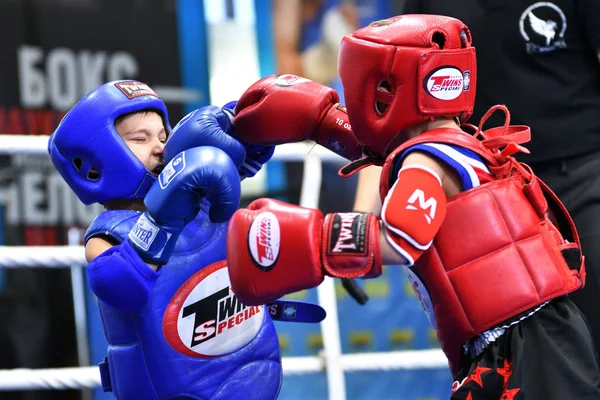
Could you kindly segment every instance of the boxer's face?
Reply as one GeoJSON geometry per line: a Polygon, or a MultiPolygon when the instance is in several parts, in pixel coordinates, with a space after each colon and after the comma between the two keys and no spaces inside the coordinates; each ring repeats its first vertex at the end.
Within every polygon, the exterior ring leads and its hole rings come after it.
{"type": "Polygon", "coordinates": [[[157,177],[163,165],[162,155],[167,136],[162,118],[158,113],[150,111],[144,111],[125,116],[116,122],[116,129],[128,147],[140,160],[148,170],[153,172],[157,177]]]}

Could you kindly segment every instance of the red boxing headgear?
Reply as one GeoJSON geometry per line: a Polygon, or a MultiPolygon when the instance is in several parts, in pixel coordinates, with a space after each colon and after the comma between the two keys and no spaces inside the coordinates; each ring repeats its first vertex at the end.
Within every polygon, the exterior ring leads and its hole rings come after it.
{"type": "Polygon", "coordinates": [[[403,15],[373,23],[343,38],[338,61],[338,67],[344,90],[346,105],[353,133],[358,141],[365,146],[365,154],[377,158],[385,155],[393,149],[387,149],[388,145],[402,130],[415,124],[436,117],[459,117],[462,122],[472,114],[474,104],[476,83],[476,63],[475,50],[471,45],[471,35],[467,26],[459,20],[449,17],[430,15],[403,15]]]}

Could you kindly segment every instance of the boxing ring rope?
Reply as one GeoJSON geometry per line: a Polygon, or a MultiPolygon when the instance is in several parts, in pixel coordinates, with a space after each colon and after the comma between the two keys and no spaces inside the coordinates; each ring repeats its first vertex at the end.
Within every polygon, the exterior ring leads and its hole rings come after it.
{"type": "MultiPolygon", "coordinates": [[[[317,290],[319,302],[327,311],[328,317],[321,324],[324,348],[320,355],[303,357],[282,357],[284,375],[294,375],[327,372],[329,399],[345,399],[345,387],[344,372],[354,371],[420,369],[432,369],[447,368],[447,360],[441,351],[436,349],[426,350],[342,354],[336,300],[333,279],[328,278],[317,290]]],[[[81,367],[46,369],[26,369],[0,370],[0,391],[52,389],[74,389],[95,388],[100,386],[100,375],[97,366],[83,366],[81,367]]],[[[81,267],[85,267],[84,246],[72,245],[70,246],[0,246],[0,268],[66,268],[71,267],[74,282],[82,274],[81,267]]],[[[337,161],[341,160],[338,156],[322,148],[310,143],[297,143],[278,146],[273,159],[283,161],[304,161],[303,181],[301,190],[300,205],[308,207],[317,207],[321,185],[321,171],[322,161],[337,161]]],[[[47,155],[47,136],[25,135],[0,135],[0,155],[47,155]]],[[[86,318],[77,309],[77,303],[84,301],[80,295],[74,294],[75,311],[76,319],[86,318]]],[[[74,292],[81,291],[75,283],[73,287],[74,292]]],[[[79,360],[81,365],[85,363],[85,357],[79,360]]]]}
{"type": "MultiPolygon", "coordinates": [[[[100,386],[100,375],[97,366],[48,369],[24,369],[0,370],[0,391],[53,389],[57,390],[72,389],[96,388],[100,386]]],[[[437,369],[447,366],[446,357],[438,350],[416,350],[379,353],[358,353],[342,355],[339,360],[341,369],[346,372],[361,371],[382,371],[420,369],[437,369]]],[[[283,364],[284,376],[301,375],[325,371],[326,363],[323,356],[313,357],[283,357],[283,364]]],[[[339,397],[330,395],[331,399],[342,399],[339,397]]]]}

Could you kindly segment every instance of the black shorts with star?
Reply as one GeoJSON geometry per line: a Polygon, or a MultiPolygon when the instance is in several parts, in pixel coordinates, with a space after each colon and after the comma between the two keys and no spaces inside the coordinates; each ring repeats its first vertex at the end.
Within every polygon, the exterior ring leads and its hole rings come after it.
{"type": "Polygon", "coordinates": [[[508,328],[506,332],[475,358],[463,357],[463,369],[456,375],[450,400],[600,400],[600,368],[589,328],[583,315],[570,299],[566,296],[551,301],[531,316],[508,328]]]}

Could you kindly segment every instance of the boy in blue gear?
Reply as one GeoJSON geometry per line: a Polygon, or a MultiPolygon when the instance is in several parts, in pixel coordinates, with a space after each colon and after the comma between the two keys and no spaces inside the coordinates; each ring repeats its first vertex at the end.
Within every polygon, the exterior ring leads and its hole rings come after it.
{"type": "Polygon", "coordinates": [[[84,204],[103,203],[106,210],[96,217],[86,233],[85,246],[90,286],[98,298],[106,338],[109,344],[107,359],[101,365],[102,385],[119,399],[276,399],[283,379],[277,335],[269,314],[264,306],[246,307],[231,292],[225,257],[225,238],[229,219],[240,203],[240,178],[254,175],[273,154],[273,146],[246,147],[231,136],[231,118],[226,108],[206,107],[187,115],[171,133],[165,104],[150,87],[138,81],[117,81],[104,84],[84,97],[68,112],[49,140],[49,154],[58,171],[84,204]]]}

